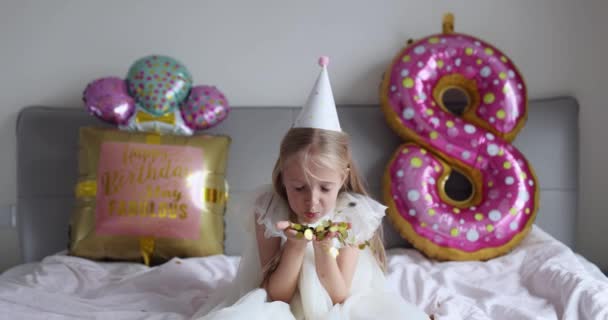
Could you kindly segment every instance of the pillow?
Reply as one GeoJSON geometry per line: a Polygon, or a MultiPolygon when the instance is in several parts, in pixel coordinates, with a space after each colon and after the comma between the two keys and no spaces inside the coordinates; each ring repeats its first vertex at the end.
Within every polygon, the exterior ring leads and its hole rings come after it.
{"type": "Polygon", "coordinates": [[[224,227],[224,214],[228,191],[225,175],[230,138],[226,136],[198,135],[190,136],[179,136],[129,132],[112,129],[84,127],[80,131],[78,168],[79,178],[76,187],[76,204],[70,221],[69,252],[73,255],[93,259],[133,261],[142,261],[147,264],[161,263],[173,257],[205,256],[223,253],[224,227]]]}

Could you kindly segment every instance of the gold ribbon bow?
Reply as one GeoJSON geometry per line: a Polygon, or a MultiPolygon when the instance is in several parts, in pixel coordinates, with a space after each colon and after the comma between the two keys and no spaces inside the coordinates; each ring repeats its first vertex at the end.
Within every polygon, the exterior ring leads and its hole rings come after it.
{"type": "Polygon", "coordinates": [[[145,112],[141,111],[137,111],[135,118],[136,123],[153,122],[161,122],[172,125],[175,124],[175,116],[174,112],[170,112],[160,116],[155,116],[145,112]]]}

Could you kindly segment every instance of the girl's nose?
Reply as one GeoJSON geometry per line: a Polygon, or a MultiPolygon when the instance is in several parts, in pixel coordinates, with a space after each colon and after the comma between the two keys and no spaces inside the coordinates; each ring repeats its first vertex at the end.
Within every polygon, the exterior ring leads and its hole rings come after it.
{"type": "Polygon", "coordinates": [[[319,193],[317,190],[313,189],[310,190],[312,191],[309,191],[307,204],[312,208],[316,207],[319,203],[319,193]]]}

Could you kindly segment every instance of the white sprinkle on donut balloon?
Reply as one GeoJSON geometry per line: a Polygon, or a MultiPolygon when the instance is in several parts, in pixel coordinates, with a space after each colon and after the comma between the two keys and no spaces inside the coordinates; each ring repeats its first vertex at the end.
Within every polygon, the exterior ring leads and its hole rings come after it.
{"type": "Polygon", "coordinates": [[[391,159],[385,173],[384,192],[390,218],[403,237],[428,256],[442,260],[486,260],[506,253],[519,243],[531,228],[538,208],[539,192],[538,183],[532,168],[524,156],[511,142],[525,123],[527,115],[527,93],[523,78],[511,60],[499,50],[486,42],[468,35],[453,33],[453,18],[448,14],[444,21],[444,33],[426,37],[410,44],[396,56],[384,77],[381,89],[382,109],[390,126],[405,140],[411,141],[400,146],[391,159]],[[445,184],[453,170],[460,172],[471,182],[473,193],[466,199],[454,199],[446,193],[445,184]],[[463,112],[459,115],[449,110],[447,93],[456,90],[466,98],[463,112]]]}

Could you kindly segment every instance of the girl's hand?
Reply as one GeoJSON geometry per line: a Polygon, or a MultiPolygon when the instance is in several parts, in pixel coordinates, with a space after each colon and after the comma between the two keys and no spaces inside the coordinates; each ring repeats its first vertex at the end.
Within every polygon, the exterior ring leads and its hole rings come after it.
{"type": "Polygon", "coordinates": [[[298,236],[298,232],[294,229],[291,227],[293,227],[293,223],[289,221],[280,221],[276,223],[276,225],[277,229],[281,230],[286,236],[289,242],[303,246],[304,246],[311,240],[309,240],[304,237],[298,236]]]}
{"type": "Polygon", "coordinates": [[[337,238],[338,234],[337,232],[327,232],[324,236],[320,237],[316,236],[313,237],[314,244],[317,245],[325,244],[330,245],[332,244],[334,238],[337,238]]]}
{"type": "Polygon", "coordinates": [[[323,238],[319,239],[320,238],[315,238],[313,242],[313,247],[315,251],[321,253],[325,255],[329,255],[335,258],[338,254],[338,249],[334,247],[334,243],[333,239],[338,237],[338,232],[327,232],[323,238]]]}

